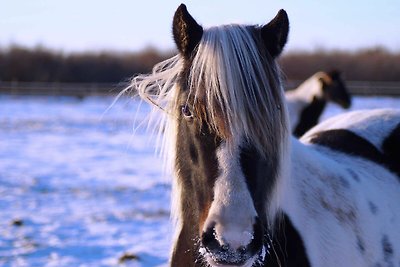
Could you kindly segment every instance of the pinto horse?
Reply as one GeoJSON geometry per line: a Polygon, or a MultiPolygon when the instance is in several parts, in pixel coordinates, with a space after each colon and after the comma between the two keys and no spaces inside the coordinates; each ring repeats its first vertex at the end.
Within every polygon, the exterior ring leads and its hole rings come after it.
{"type": "Polygon", "coordinates": [[[172,214],[176,224],[176,233],[170,263],[173,267],[208,266],[292,266],[303,265],[295,259],[299,256],[306,266],[398,266],[400,262],[400,111],[386,110],[352,113],[313,129],[300,140],[291,136],[286,106],[279,69],[275,62],[287,40],[289,24],[286,12],[282,10],[265,26],[226,25],[205,29],[196,22],[183,4],[176,11],[173,20],[173,36],[179,52],[176,56],[156,65],[152,74],[135,76],[130,87],[136,91],[162,113],[157,113],[164,142],[164,151],[173,170],[172,214]]]}
{"type": "Polygon", "coordinates": [[[339,71],[333,70],[328,72],[317,72],[305,81],[298,87],[292,90],[284,92],[287,102],[292,133],[297,137],[301,136],[308,130],[317,124],[320,116],[324,110],[327,102],[332,102],[337,104],[346,109],[350,107],[351,103],[351,98],[339,71]]]}

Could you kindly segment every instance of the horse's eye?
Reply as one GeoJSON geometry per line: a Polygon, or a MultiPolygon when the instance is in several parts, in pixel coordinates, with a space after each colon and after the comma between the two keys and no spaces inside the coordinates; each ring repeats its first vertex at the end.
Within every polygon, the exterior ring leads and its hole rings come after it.
{"type": "Polygon", "coordinates": [[[183,115],[186,118],[184,119],[189,119],[193,118],[193,115],[188,105],[184,105],[181,107],[181,111],[183,115]]]}

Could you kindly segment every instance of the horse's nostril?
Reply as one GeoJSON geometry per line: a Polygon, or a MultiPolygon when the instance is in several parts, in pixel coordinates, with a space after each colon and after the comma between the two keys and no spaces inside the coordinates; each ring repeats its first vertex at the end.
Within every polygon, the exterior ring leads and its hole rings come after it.
{"type": "MultiPolygon", "coordinates": [[[[211,251],[221,249],[221,246],[216,238],[216,235],[214,227],[210,227],[204,232],[203,233],[201,237],[201,242],[203,246],[207,249],[211,251]]],[[[229,247],[228,248],[229,250],[229,247]]]]}

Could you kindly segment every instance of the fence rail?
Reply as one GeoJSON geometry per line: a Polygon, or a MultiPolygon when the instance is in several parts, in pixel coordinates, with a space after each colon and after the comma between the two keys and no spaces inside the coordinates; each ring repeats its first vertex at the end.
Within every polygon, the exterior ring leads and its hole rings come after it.
{"type": "MultiPolygon", "coordinates": [[[[31,95],[64,95],[82,97],[89,95],[117,95],[122,89],[126,87],[126,83],[113,84],[97,83],[52,83],[30,82],[0,82],[0,94],[31,95]]],[[[400,96],[400,82],[383,82],[361,81],[348,81],[346,84],[351,94],[356,95],[369,95],[392,96],[400,96]]],[[[284,86],[289,89],[293,89],[301,83],[301,81],[287,81],[284,86]]]]}

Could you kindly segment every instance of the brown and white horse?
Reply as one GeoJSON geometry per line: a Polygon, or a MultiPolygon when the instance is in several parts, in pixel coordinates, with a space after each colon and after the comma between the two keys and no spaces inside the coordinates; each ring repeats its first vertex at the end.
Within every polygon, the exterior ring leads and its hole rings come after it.
{"type": "Polygon", "coordinates": [[[173,214],[176,224],[176,232],[171,259],[171,267],[202,266],[273,266],[282,264],[288,266],[398,266],[400,262],[400,110],[384,110],[353,113],[333,120],[312,130],[299,141],[291,136],[285,100],[278,68],[275,61],[286,43],[289,26],[287,14],[282,9],[274,19],[264,26],[226,25],[205,29],[194,20],[183,4],[176,11],[173,21],[173,36],[180,54],[155,66],[152,74],[135,76],[130,88],[138,91],[139,95],[161,112],[156,114],[165,145],[164,151],[173,170],[173,214]]]}
{"type": "Polygon", "coordinates": [[[288,108],[290,124],[293,134],[298,137],[302,136],[306,131],[310,129],[318,123],[319,119],[325,108],[327,103],[330,102],[337,104],[346,109],[350,107],[351,103],[351,98],[341,74],[336,69],[328,72],[321,71],[314,74],[296,88],[285,92],[285,96],[288,108]]]}

